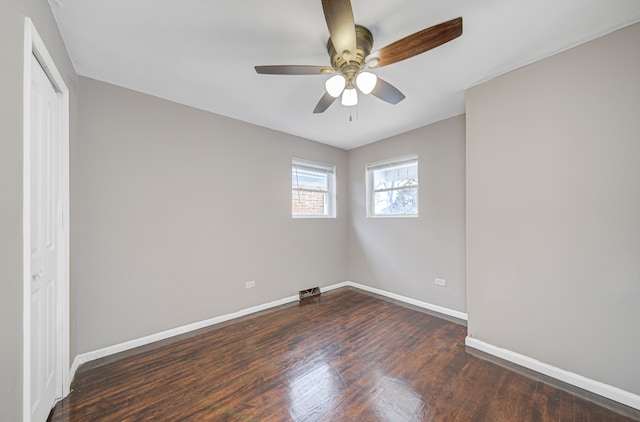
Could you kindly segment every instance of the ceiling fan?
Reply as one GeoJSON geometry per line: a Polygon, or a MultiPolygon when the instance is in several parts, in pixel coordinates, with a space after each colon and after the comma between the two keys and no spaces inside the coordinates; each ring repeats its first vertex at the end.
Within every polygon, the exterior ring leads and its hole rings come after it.
{"type": "Polygon", "coordinates": [[[327,46],[332,66],[289,65],[255,66],[257,74],[292,75],[334,75],[325,82],[326,91],[317,104],[313,112],[322,114],[342,94],[342,105],[349,106],[356,105],[358,101],[356,87],[365,95],[370,93],[388,103],[396,104],[404,99],[405,95],[392,85],[366,70],[386,66],[415,56],[455,39],[462,34],[462,21],[461,17],[427,28],[399,40],[371,54],[374,37],[366,27],[355,24],[350,0],[322,0],[323,11],[330,35],[327,46]]]}

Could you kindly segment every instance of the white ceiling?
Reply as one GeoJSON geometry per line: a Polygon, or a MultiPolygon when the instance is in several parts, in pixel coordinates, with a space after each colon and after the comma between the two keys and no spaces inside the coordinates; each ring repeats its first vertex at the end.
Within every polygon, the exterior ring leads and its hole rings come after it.
{"type": "Polygon", "coordinates": [[[463,16],[463,36],[419,56],[374,71],[407,95],[405,100],[394,106],[373,97],[361,95],[358,107],[344,107],[337,100],[324,114],[312,114],[313,109],[323,93],[326,76],[280,76],[256,74],[253,65],[329,65],[326,43],[328,35],[320,0],[255,0],[233,1],[208,0],[49,0],[77,73],[81,75],[237,119],[345,149],[350,149],[423,126],[464,112],[464,91],[475,84],[597,37],[640,20],[640,0],[439,0],[351,0],[356,23],[369,27],[374,37],[374,51],[396,40],[425,28],[459,16],[463,16]]]}

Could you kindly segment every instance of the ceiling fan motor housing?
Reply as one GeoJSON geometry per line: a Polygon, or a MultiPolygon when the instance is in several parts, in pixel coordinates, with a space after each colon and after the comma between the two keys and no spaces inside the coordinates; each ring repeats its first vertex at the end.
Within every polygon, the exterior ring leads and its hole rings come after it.
{"type": "Polygon", "coordinates": [[[342,53],[337,52],[330,38],[327,43],[327,49],[331,60],[331,64],[334,70],[344,76],[347,82],[347,88],[353,88],[356,76],[365,65],[365,59],[371,52],[373,44],[373,37],[371,33],[366,27],[359,25],[355,25],[356,39],[356,53],[352,54],[349,60],[345,60],[342,53]]]}

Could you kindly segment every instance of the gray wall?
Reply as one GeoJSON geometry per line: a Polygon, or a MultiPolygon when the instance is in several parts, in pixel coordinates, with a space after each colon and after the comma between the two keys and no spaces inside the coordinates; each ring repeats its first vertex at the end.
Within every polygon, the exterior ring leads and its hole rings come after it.
{"type": "Polygon", "coordinates": [[[75,140],[75,88],[76,78],[49,7],[45,0],[8,0],[3,2],[0,17],[0,50],[2,57],[0,68],[0,150],[0,255],[0,334],[2,338],[0,350],[0,421],[19,421],[22,415],[22,205],[22,136],[24,16],[30,17],[44,41],[56,64],[71,91],[72,115],[71,139],[75,140]]]}
{"type": "Polygon", "coordinates": [[[470,89],[467,94],[467,246],[469,336],[520,353],[552,365],[640,395],[640,340],[638,324],[640,320],[640,130],[640,23],[520,69],[470,89]]]}
{"type": "Polygon", "coordinates": [[[300,289],[337,283],[346,280],[347,203],[346,198],[346,151],[198,110],[86,78],[80,78],[80,131],[83,141],[78,151],[77,196],[73,221],[75,229],[73,260],[77,285],[78,352],[82,353],[190,323],[196,322],[296,294],[300,289]],[[291,219],[291,162],[292,156],[336,165],[338,181],[337,219],[291,219]],[[245,290],[244,283],[250,280],[256,280],[256,288],[245,290]]]}
{"type": "Polygon", "coordinates": [[[349,196],[350,208],[349,231],[349,280],[462,312],[466,312],[465,233],[465,129],[464,116],[458,116],[416,130],[349,151],[349,196]],[[419,157],[419,218],[366,218],[365,164],[416,153],[419,157]],[[439,287],[434,284],[435,277],[447,280],[447,287],[439,287]]]}

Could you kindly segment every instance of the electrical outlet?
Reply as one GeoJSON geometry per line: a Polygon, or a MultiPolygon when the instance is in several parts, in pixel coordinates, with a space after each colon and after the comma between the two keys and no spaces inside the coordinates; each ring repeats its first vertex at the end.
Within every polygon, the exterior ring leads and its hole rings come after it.
{"type": "Polygon", "coordinates": [[[436,277],[435,282],[436,285],[445,287],[446,285],[446,280],[438,278],[437,279],[436,277]]]}
{"type": "Polygon", "coordinates": [[[249,281],[245,282],[245,288],[254,288],[255,286],[255,281],[249,281]]]}

